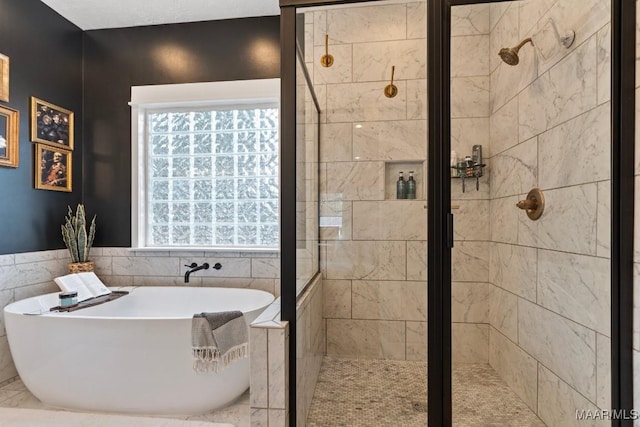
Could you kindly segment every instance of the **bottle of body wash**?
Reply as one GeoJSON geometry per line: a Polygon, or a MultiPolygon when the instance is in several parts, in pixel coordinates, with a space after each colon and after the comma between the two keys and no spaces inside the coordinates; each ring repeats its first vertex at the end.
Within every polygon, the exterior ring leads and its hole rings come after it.
{"type": "Polygon", "coordinates": [[[399,173],[399,177],[396,184],[396,198],[399,199],[406,199],[407,197],[407,183],[404,179],[402,170],[399,173]]]}
{"type": "Polygon", "coordinates": [[[407,183],[407,199],[416,199],[416,182],[414,179],[413,175],[414,171],[410,171],[409,173],[409,177],[407,183]]]}

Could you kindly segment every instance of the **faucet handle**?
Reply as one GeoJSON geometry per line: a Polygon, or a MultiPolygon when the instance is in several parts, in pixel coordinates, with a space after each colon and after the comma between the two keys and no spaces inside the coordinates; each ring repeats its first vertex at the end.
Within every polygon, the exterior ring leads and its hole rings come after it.
{"type": "Polygon", "coordinates": [[[186,267],[193,268],[197,267],[197,263],[193,262],[190,264],[185,264],[184,266],[186,267]]]}

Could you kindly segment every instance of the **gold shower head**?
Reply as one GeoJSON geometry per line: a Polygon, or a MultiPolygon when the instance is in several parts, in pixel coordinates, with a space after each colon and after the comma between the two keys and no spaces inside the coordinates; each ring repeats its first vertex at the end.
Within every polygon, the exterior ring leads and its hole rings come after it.
{"type": "Polygon", "coordinates": [[[516,66],[519,62],[518,51],[529,41],[533,46],[533,42],[531,38],[527,38],[522,41],[515,47],[511,48],[503,48],[499,51],[499,55],[504,62],[509,65],[516,66]]]}

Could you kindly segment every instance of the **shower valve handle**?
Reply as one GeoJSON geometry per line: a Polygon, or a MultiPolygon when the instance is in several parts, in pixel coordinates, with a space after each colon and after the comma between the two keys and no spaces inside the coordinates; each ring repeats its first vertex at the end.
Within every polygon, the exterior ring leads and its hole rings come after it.
{"type": "Polygon", "coordinates": [[[530,191],[527,195],[527,199],[519,201],[516,205],[519,208],[525,211],[527,215],[530,219],[535,221],[541,217],[544,211],[545,203],[544,195],[540,189],[535,188],[530,191]]]}
{"type": "Polygon", "coordinates": [[[522,200],[517,203],[517,207],[521,209],[527,210],[532,209],[530,210],[535,210],[537,207],[537,200],[527,199],[526,200],[522,200]]]}

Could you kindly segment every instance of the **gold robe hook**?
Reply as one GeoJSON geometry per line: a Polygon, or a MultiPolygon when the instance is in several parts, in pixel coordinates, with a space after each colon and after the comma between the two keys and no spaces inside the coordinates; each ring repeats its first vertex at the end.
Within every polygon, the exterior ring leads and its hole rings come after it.
{"type": "Polygon", "coordinates": [[[334,57],[330,54],[328,52],[328,35],[329,34],[325,35],[325,54],[321,56],[320,62],[323,67],[330,67],[333,65],[334,61],[334,57]]]}
{"type": "Polygon", "coordinates": [[[396,96],[398,92],[398,89],[393,83],[394,80],[395,66],[392,66],[391,79],[391,83],[385,87],[384,92],[385,96],[389,98],[392,98],[396,96]]]}

